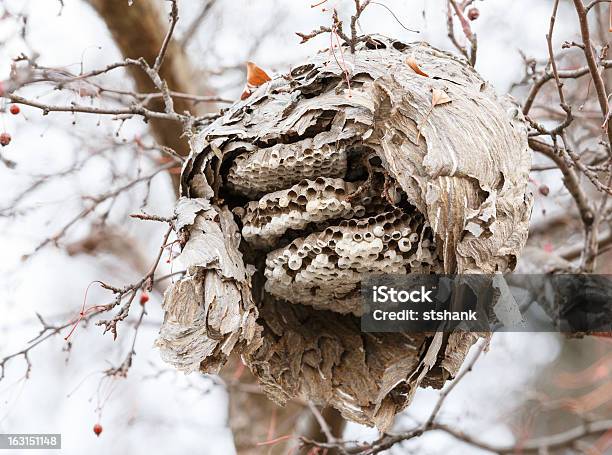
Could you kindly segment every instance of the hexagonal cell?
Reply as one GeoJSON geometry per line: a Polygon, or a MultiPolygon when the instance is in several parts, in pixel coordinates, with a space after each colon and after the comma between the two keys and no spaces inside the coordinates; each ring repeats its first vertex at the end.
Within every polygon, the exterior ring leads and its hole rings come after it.
{"type": "Polygon", "coordinates": [[[285,247],[272,251],[267,256],[265,273],[266,281],[265,290],[276,297],[317,308],[359,315],[361,310],[360,283],[365,274],[378,273],[396,274],[417,273],[429,273],[433,271],[442,271],[442,265],[436,254],[434,245],[430,238],[431,232],[422,215],[416,211],[407,213],[397,208],[378,216],[362,219],[343,220],[340,224],[295,240],[285,247]],[[415,234],[419,237],[413,243],[409,238],[415,234]]]}
{"type": "MultiPolygon", "coordinates": [[[[358,189],[363,182],[347,182],[342,179],[319,177],[315,180],[302,180],[290,188],[267,194],[257,201],[248,203],[241,218],[243,224],[242,233],[245,240],[255,248],[267,248],[275,246],[277,240],[290,229],[298,231],[305,229],[310,225],[323,229],[323,223],[334,220],[363,217],[367,212],[376,213],[389,204],[376,194],[377,190],[371,187],[362,192],[358,189]],[[363,205],[367,202],[368,206],[363,205]]],[[[363,223],[368,224],[367,219],[363,223]]]]}
{"type": "Polygon", "coordinates": [[[227,183],[229,187],[238,193],[251,197],[286,188],[305,178],[331,177],[336,178],[345,177],[347,166],[347,156],[345,147],[334,144],[325,144],[316,150],[312,149],[317,140],[308,138],[292,144],[279,144],[240,155],[235,159],[227,174],[227,183]],[[315,161],[313,154],[317,157],[315,161]]]}

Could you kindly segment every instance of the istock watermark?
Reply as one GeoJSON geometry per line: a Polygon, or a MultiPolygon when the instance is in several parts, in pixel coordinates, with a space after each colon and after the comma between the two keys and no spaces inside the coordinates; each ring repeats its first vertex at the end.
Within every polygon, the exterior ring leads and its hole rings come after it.
{"type": "MultiPolygon", "coordinates": [[[[421,308],[420,311],[413,309],[385,310],[377,308],[372,311],[372,318],[377,321],[466,321],[477,321],[477,314],[475,310],[460,311],[440,310],[421,308]]],[[[381,304],[388,303],[411,303],[434,304],[432,293],[436,292],[436,288],[428,289],[422,285],[418,289],[408,290],[402,289],[398,290],[393,287],[385,286],[372,286],[372,297],[373,303],[381,304]]]]}
{"type": "Polygon", "coordinates": [[[580,334],[593,333],[610,333],[612,329],[612,275],[565,274],[561,275],[518,275],[513,274],[477,275],[412,275],[372,275],[362,281],[362,300],[361,329],[365,332],[424,332],[465,330],[478,332],[501,331],[554,331],[580,334]]]}
{"type": "Polygon", "coordinates": [[[414,302],[433,302],[431,294],[435,289],[426,290],[425,286],[420,286],[420,289],[416,290],[396,290],[395,288],[386,286],[373,286],[373,301],[382,303],[389,302],[399,303],[414,302]]]}

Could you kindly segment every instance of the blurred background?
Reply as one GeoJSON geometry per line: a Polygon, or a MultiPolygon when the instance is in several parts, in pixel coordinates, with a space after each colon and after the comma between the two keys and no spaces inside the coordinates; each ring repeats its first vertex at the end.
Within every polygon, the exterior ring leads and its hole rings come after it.
{"type": "MultiPolygon", "coordinates": [[[[166,226],[127,217],[133,212],[171,215],[175,198],[171,175],[164,172],[98,206],[94,215],[63,228],[88,205],[88,199],[155,170],[161,162],[148,150],[155,141],[142,119],[54,112],[43,116],[41,110],[22,105],[19,115],[8,114],[9,102],[2,98],[0,128],[11,134],[12,142],[1,151],[4,159],[17,163],[14,169],[0,164],[0,359],[23,349],[42,329],[37,314],[50,324],[64,324],[78,316],[89,283],[98,279],[120,287],[138,279],[154,260],[166,226]]],[[[163,363],[153,345],[162,319],[160,291],[169,283],[161,283],[153,291],[142,324],[135,330],[140,313],[137,307],[121,327],[116,341],[92,323],[78,327],[66,343],[67,329],[5,363],[5,376],[0,382],[0,433],[62,433],[64,454],[122,454],[173,453],[231,454],[236,452],[228,420],[228,395],[222,380],[204,375],[182,375],[163,363]],[[110,376],[104,372],[122,365],[134,342],[134,354],[128,374],[110,376]],[[91,428],[99,422],[105,430],[97,438],[91,428]]],[[[512,444],[526,438],[563,431],[587,418],[611,418],[612,360],[609,340],[598,338],[567,340],[556,334],[495,334],[488,350],[447,399],[439,418],[493,444],[512,444]]],[[[296,35],[329,24],[329,12],[311,6],[312,0],[276,0],[184,1],[178,1],[180,17],[175,34],[188,60],[193,89],[199,94],[237,101],[245,85],[245,61],[254,61],[271,75],[285,72],[311,54],[330,46],[327,33],[302,44],[296,35]]],[[[123,60],[120,49],[94,4],[85,0],[4,0],[0,2],[0,80],[10,79],[13,59],[22,53],[37,58],[38,64],[80,74],[123,60]]],[[[547,60],[546,36],[553,2],[549,0],[476,1],[481,16],[471,25],[479,40],[477,71],[501,93],[511,92],[520,102],[526,95],[526,87],[519,84],[526,75],[526,57],[540,62],[547,60]]],[[[363,33],[379,33],[405,41],[422,40],[456,53],[447,36],[447,0],[381,0],[369,6],[358,23],[363,33]]],[[[530,248],[548,253],[573,247],[582,235],[558,170],[533,173],[532,184],[536,199],[530,248]]],[[[48,104],[110,106],[118,101],[100,96],[85,83],[73,90],[61,90],[45,84],[28,86],[19,93],[48,104]]],[[[436,431],[392,448],[390,453],[486,453],[436,431]]],[[[411,407],[395,423],[398,431],[428,417],[440,391],[420,389],[411,407]]],[[[578,26],[571,2],[561,1],[554,41],[557,50],[561,43],[578,39],[578,26]]],[[[133,92],[135,80],[121,68],[104,75],[102,86],[133,92]]],[[[378,436],[375,430],[349,423],[345,431],[346,439],[371,440],[378,436]]],[[[107,304],[109,292],[91,285],[87,297],[87,306],[107,304]]],[[[611,433],[589,443],[591,453],[610,453],[611,433]]],[[[336,0],[325,7],[337,7],[342,19],[349,17],[355,4],[350,0],[336,0]]],[[[164,255],[158,274],[173,273],[172,252],[164,255]]],[[[544,109],[556,97],[553,89],[537,99],[544,109]]],[[[609,255],[600,258],[598,271],[611,273],[609,255]]],[[[229,104],[216,102],[198,106],[210,113],[229,104]]],[[[563,69],[577,66],[571,55],[562,61],[563,69]]],[[[545,165],[549,162],[534,153],[534,165],[545,165]]],[[[159,7],[168,11],[169,4],[160,1],[159,7]]],[[[607,3],[600,13],[607,18],[607,3]]]]}

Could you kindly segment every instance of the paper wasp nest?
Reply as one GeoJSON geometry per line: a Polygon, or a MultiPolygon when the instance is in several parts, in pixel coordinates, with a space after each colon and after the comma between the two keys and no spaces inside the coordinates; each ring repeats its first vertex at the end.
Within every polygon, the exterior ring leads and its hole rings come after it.
{"type": "Polygon", "coordinates": [[[237,350],[269,396],[281,404],[295,397],[335,406],[347,419],[388,429],[395,414],[407,406],[418,386],[440,387],[456,373],[476,336],[469,333],[438,334],[361,333],[359,321],[361,278],[370,273],[489,273],[512,270],[527,237],[531,200],[526,188],[530,163],[524,119],[514,104],[501,97],[463,61],[423,43],[405,44],[379,36],[359,44],[344,69],[325,51],[258,88],[247,100],[235,104],[192,140],[192,153],[182,172],[182,197],[176,207],[177,227],[185,246],[179,259],[189,272],[166,292],[164,303],[166,315],[158,342],[163,358],[181,370],[217,372],[232,351],[237,350]],[[416,62],[429,77],[416,74],[406,62],[416,62]],[[432,99],[442,93],[449,99],[438,106],[432,99]]]}

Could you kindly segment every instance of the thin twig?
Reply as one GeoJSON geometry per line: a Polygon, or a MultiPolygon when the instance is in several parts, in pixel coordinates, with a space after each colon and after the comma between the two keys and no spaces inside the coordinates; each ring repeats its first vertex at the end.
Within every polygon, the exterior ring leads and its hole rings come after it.
{"type": "Polygon", "coordinates": [[[178,13],[178,9],[177,0],[166,0],[171,2],[170,24],[167,32],[162,43],[160,50],[155,60],[152,70],[158,73],[160,69],[163,62],[169,45],[177,23],[179,18],[178,13]]]}

